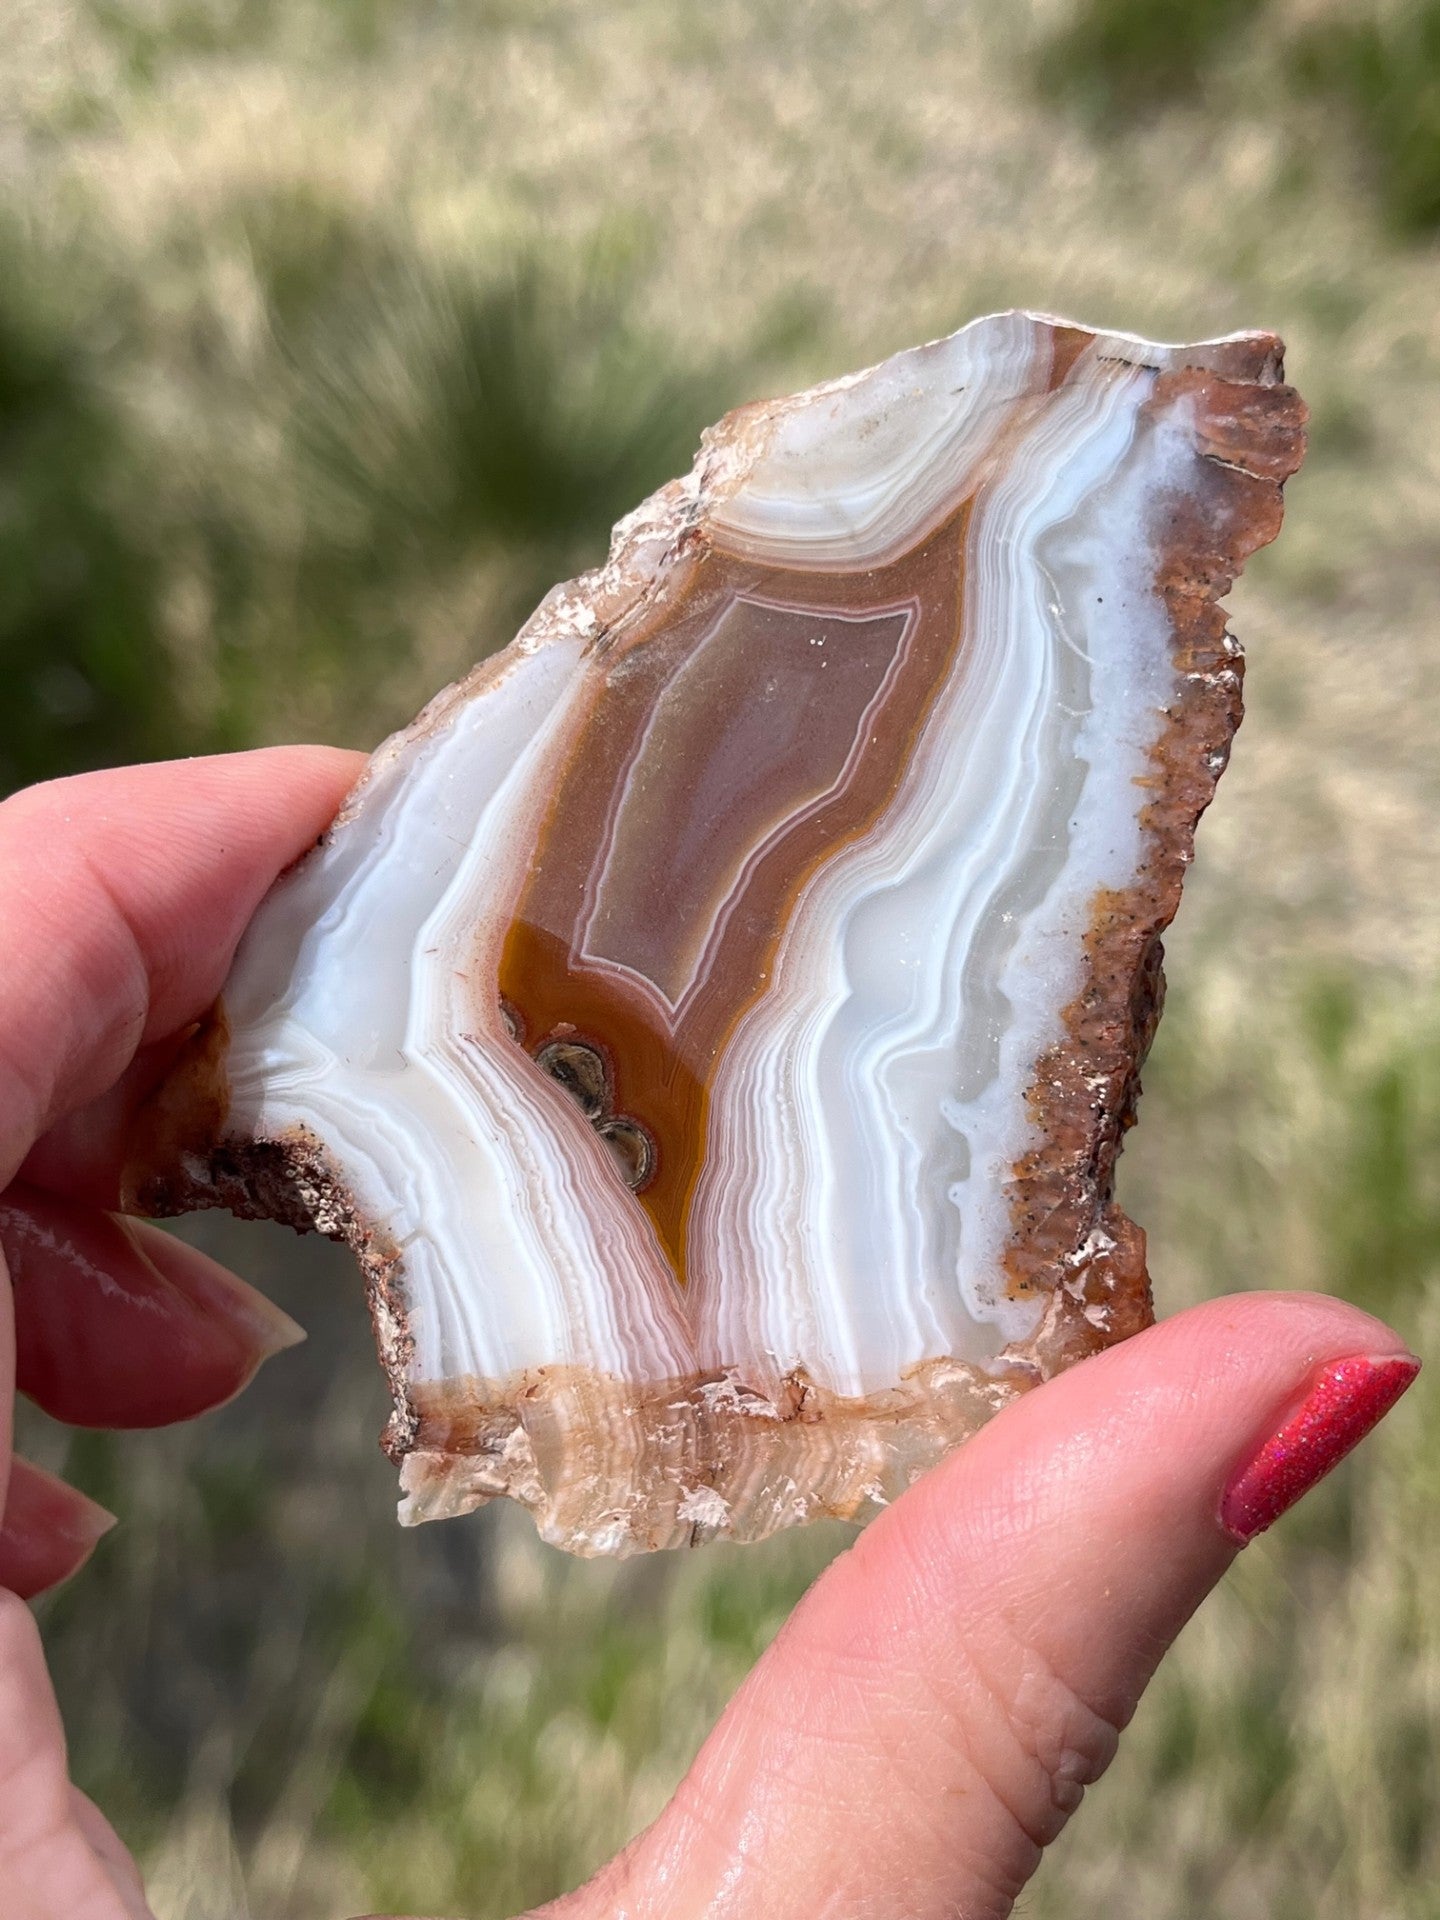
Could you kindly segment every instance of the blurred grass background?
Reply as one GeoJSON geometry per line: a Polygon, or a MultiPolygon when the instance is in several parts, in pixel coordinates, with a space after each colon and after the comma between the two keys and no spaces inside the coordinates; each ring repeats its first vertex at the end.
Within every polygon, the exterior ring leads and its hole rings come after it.
{"type": "MultiPolygon", "coordinates": [[[[1257,324],[1283,331],[1315,428],[1284,536],[1231,598],[1250,655],[1249,714],[1170,945],[1174,985],[1122,1191],[1149,1233],[1161,1309],[1241,1286],[1326,1286],[1388,1313],[1432,1360],[1440,1337],[1440,1060],[1436,603],[1440,546],[1440,4],[1375,0],[706,0],[3,0],[0,148],[0,787],[109,761],[311,736],[367,745],[510,631],[548,584],[598,558],[613,518],[688,461],[700,427],[732,402],[850,368],[999,305],[1028,304],[1175,339],[1257,324]]],[[[313,1331],[233,1408],[174,1435],[70,1435],[29,1414],[21,1441],[122,1515],[87,1574],[43,1607],[80,1782],[104,1801],[143,1860],[161,1920],[308,1920],[372,1907],[499,1917],[575,1882],[658,1808],[728,1695],[844,1530],[619,1567],[567,1562],[507,1512],[401,1535],[375,1435],[386,1409],[354,1274],[336,1249],[210,1219],[184,1229],[263,1284],[313,1331]]],[[[1048,1858],[1025,1909],[1046,1918],[1433,1920],[1440,1915],[1440,1379],[1429,1374],[1363,1454],[1245,1559],[1183,1638],[1092,1805],[1048,1858]]]]}

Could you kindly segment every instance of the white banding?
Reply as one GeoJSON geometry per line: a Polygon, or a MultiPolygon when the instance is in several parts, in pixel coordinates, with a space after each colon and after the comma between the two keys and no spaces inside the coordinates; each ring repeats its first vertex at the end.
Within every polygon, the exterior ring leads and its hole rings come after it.
{"type": "Polygon", "coordinates": [[[1052,393],[1053,329],[1030,315],[1004,315],[811,395],[777,404],[732,447],[713,435],[694,477],[631,517],[602,580],[621,610],[652,607],[674,544],[697,534],[772,566],[854,572],[905,551],[972,493],[961,645],[883,817],[805,881],[766,989],[714,1064],[702,1176],[690,1225],[691,1297],[682,1300],[647,1218],[602,1138],[508,1034],[497,1002],[500,953],[565,758],[595,696],[586,581],[553,595],[513,649],[381,750],[334,840],[280,883],[254,922],[226,990],[235,1130],[269,1140],[303,1126],[319,1139],[357,1207],[398,1245],[416,1381],[504,1380],[557,1363],[641,1383],[720,1373],[769,1392],[794,1368],[835,1395],[871,1395],[937,1357],[983,1360],[1032,1331],[1039,1308],[1004,1296],[1007,1173],[1030,1142],[1026,1092],[1083,969],[1083,943],[1096,891],[1132,882],[1141,856],[1138,789],[1173,680],[1166,623],[1154,590],[1153,513],[1166,490],[1192,486],[1198,457],[1184,401],[1153,418],[1154,369],[1177,351],[1102,335],[1052,393]]]}

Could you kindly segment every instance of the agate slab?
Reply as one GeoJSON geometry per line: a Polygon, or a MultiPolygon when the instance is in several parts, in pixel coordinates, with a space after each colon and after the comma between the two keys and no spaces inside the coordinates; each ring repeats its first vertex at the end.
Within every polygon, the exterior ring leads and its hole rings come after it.
{"type": "Polygon", "coordinates": [[[459,1513],[502,1494],[524,1502],[547,1539],[581,1552],[619,1553],[874,1511],[1009,1399],[1149,1320],[1143,1236],[1112,1202],[1113,1170],[1162,998],[1161,938],[1241,711],[1241,656],[1218,603],[1248,554],[1278,532],[1282,484],[1301,458],[1303,411],[1267,334],[1176,348],[1012,312],[800,396],[741,409],[707,434],[695,467],[619,525],[607,566],[550,594],[516,640],[379,749],[323,844],[282,879],[254,918],[220,1002],[151,1106],[131,1182],[134,1205],[155,1212],[216,1203],[344,1238],[362,1265],[396,1408],[387,1433],[409,1521],[459,1513]]]}

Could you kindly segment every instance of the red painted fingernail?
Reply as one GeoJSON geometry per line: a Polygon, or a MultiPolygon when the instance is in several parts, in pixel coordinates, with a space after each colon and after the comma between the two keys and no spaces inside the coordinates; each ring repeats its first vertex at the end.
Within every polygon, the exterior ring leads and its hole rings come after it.
{"type": "Polygon", "coordinates": [[[234,1328],[257,1353],[256,1364],[307,1340],[306,1330],[267,1296],[199,1250],[182,1244],[164,1228],[115,1215],[108,1218],[123,1232],[141,1261],[179,1288],[180,1293],[213,1318],[234,1328]]]}
{"type": "Polygon", "coordinates": [[[1223,1529],[1242,1546],[1269,1527],[1358,1444],[1402,1396],[1420,1370],[1420,1361],[1412,1356],[1354,1356],[1321,1368],[1301,1405],[1230,1480],[1221,1499],[1220,1519],[1223,1529]]]}
{"type": "Polygon", "coordinates": [[[0,1586],[28,1600],[71,1577],[88,1559],[99,1539],[115,1525],[115,1516],[73,1488],[32,1463],[17,1457],[12,1466],[0,1535],[0,1586]]]}

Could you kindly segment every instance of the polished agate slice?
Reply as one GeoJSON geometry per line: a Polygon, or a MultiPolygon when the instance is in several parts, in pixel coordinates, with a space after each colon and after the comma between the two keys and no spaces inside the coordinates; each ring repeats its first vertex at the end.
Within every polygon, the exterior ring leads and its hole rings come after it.
{"type": "Polygon", "coordinates": [[[215,1203],[344,1238],[360,1259],[395,1404],[385,1443],[400,1467],[405,1521],[455,1514],[506,1494],[530,1507],[545,1538],[580,1552],[621,1553],[872,1512],[1015,1395],[1149,1320],[1143,1236],[1111,1201],[1115,1162],[1161,1002],[1161,934],[1241,712],[1241,655],[1217,603],[1248,554],[1279,530],[1282,482],[1300,460],[1302,409],[1265,334],[1179,348],[1008,313],[799,396],[739,410],[706,435],[696,466],[619,525],[607,566],[551,593],[516,639],[379,749],[325,842],[280,881],[254,918],[220,1002],[152,1109],[133,1199],[153,1212],[215,1203]]]}

